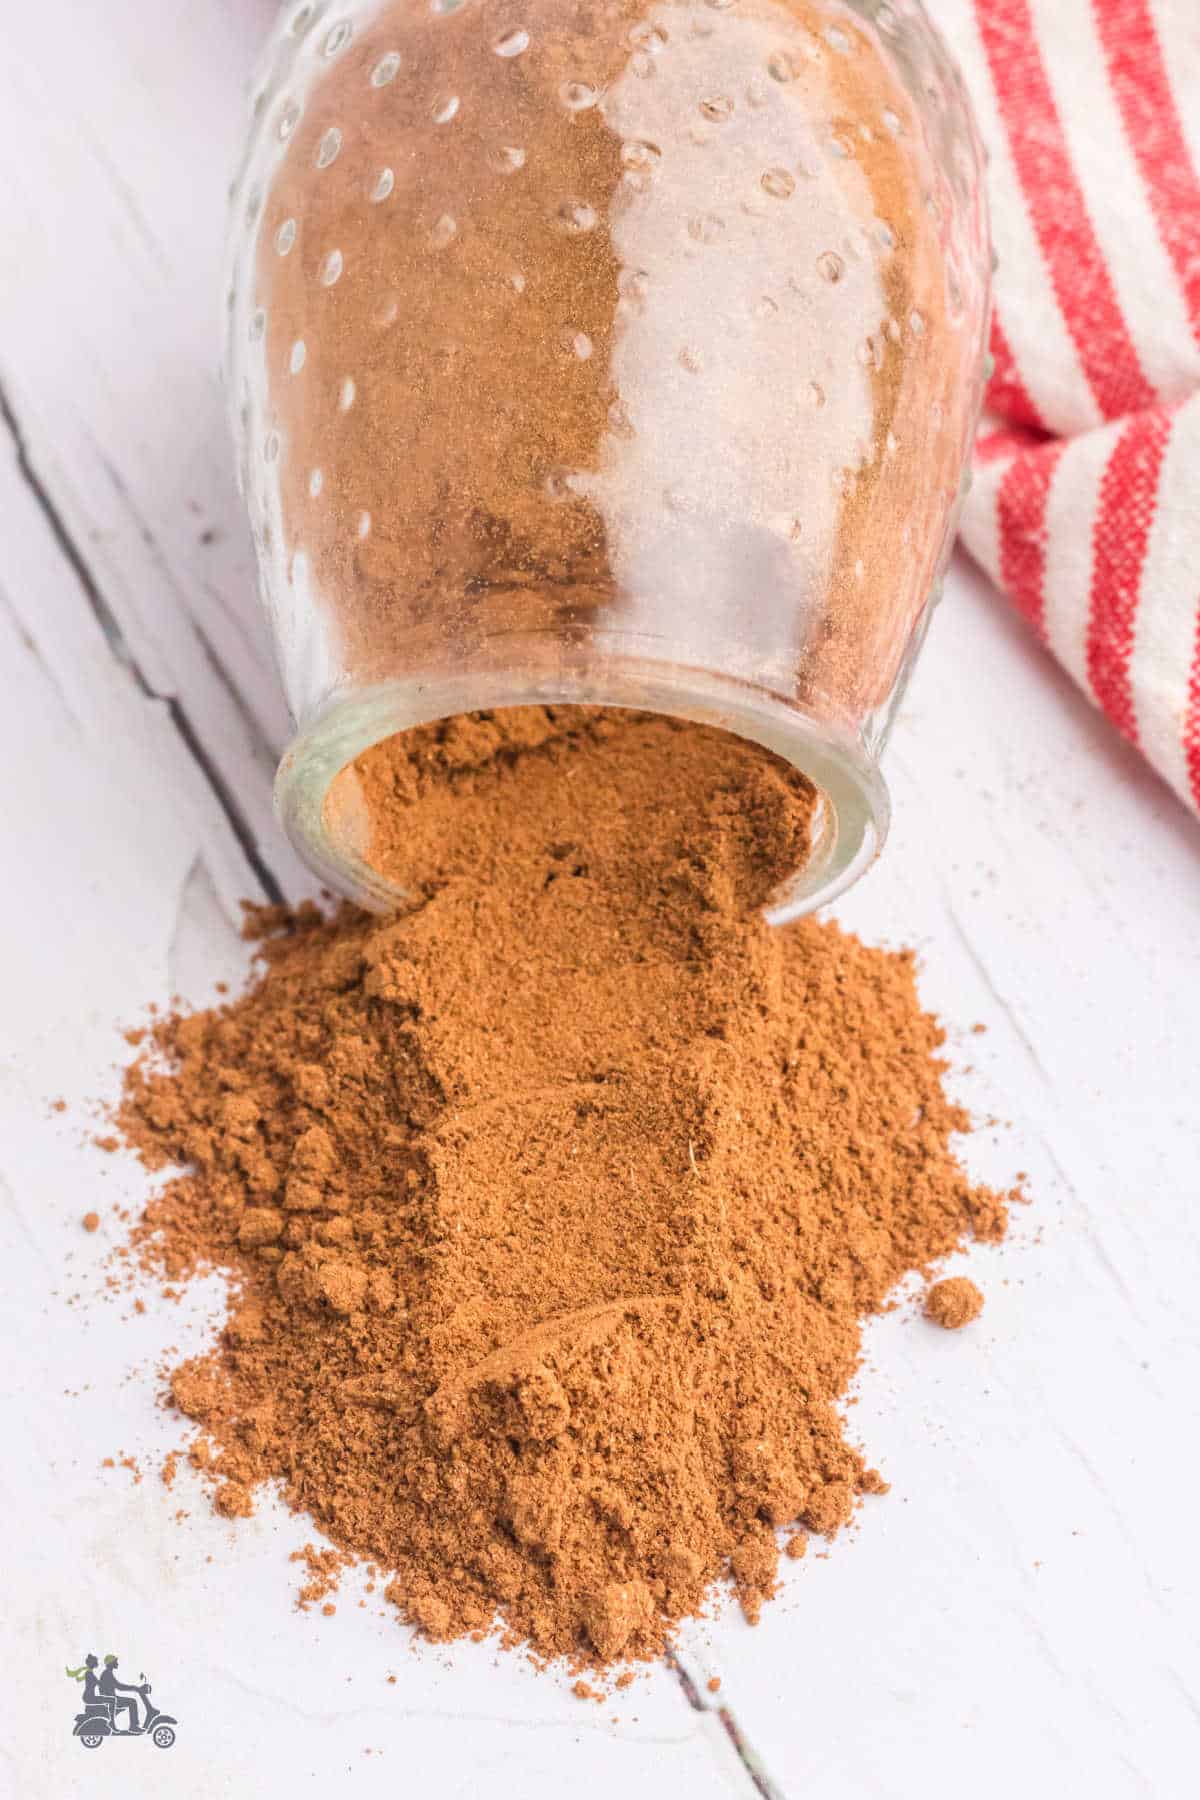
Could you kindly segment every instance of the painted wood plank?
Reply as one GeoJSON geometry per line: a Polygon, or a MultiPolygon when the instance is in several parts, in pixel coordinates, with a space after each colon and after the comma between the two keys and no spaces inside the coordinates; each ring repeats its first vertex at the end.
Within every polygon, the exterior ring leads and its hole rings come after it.
{"type": "Polygon", "coordinates": [[[686,1632],[682,1655],[699,1683],[711,1669],[781,1792],[882,1800],[966,1792],[991,1800],[1017,1792],[1183,1796],[1197,1752],[1200,1554],[1184,1494],[1194,1462],[1200,1381],[1200,1236],[1195,1232],[1200,1063],[1200,831],[1164,787],[1078,697],[976,575],[956,571],[897,729],[888,764],[896,807],[895,835],[881,866],[835,910],[867,939],[918,945],[923,996],[948,1024],[952,1090],[988,1127],[962,1146],[973,1174],[1001,1185],[1025,1170],[1031,1205],[1017,1213],[1010,1243],[955,1259],[988,1296],[981,1321],[955,1336],[924,1323],[912,1304],[872,1325],[851,1425],[894,1489],[866,1506],[849,1540],[787,1569],[785,1593],[753,1632],[733,1616],[686,1632]]]}
{"type": "MultiPolygon", "coordinates": [[[[61,1736],[57,1665],[115,1630],[150,1662],[157,1686],[198,1723],[169,1764],[195,1791],[243,1794],[277,1767],[370,1790],[555,1792],[579,1774],[641,1794],[684,1783],[701,1796],[754,1791],[717,1710],[728,1703],[773,1792],[853,1797],[1088,1788],[1098,1797],[1185,1793],[1198,1748],[1194,1611],[1200,1568],[1184,1503],[1200,1361],[1195,1187],[1199,829],[1072,692],[975,577],[957,570],[888,757],[898,822],[885,862],[837,911],[869,938],[921,945],[924,995],[948,1020],[956,1090],[978,1114],[1006,1121],[970,1142],[972,1169],[999,1182],[1026,1168],[1033,1202],[1007,1247],[965,1260],[989,1294],[980,1326],[953,1340],[900,1311],[875,1326],[853,1424],[895,1485],[826,1561],[810,1555],[755,1633],[731,1617],[687,1631],[680,1653],[701,1710],[663,1670],[638,1685],[615,1725],[510,1658],[421,1648],[353,1596],[330,1622],[288,1616],[285,1554],[311,1534],[269,1507],[248,1529],[221,1525],[189,1489],[168,1503],[152,1469],[178,1434],[150,1397],[166,1344],[201,1343],[216,1293],[152,1304],[144,1316],[103,1295],[99,1242],[76,1231],[83,1209],[140,1203],[143,1176],[88,1144],[79,1119],[113,1088],[128,1007],[181,991],[198,1000],[245,962],[230,920],[261,878],[306,891],[270,815],[270,774],[287,726],[256,604],[216,374],[223,206],[256,42],[274,14],[266,0],[211,0],[187,8],[48,0],[13,13],[0,66],[0,149],[15,178],[0,192],[0,376],[9,441],[0,440],[0,755],[13,775],[0,796],[10,853],[0,903],[7,972],[0,1021],[0,1213],[13,1331],[37,1374],[4,1395],[9,1442],[23,1447],[0,1471],[11,1560],[9,1614],[23,1650],[14,1693],[22,1732],[0,1744],[7,1791],[74,1791],[81,1752],[61,1736]],[[140,1487],[97,1467],[115,1447],[137,1450],[151,1472],[140,1487]]],[[[140,1745],[88,1767],[89,1791],[161,1792],[157,1752],[140,1745]]]]}
{"type": "Polygon", "coordinates": [[[221,307],[219,278],[227,186],[246,112],[249,70],[270,6],[153,8],[121,0],[104,8],[20,8],[6,24],[6,51],[0,65],[0,158],[24,177],[7,183],[0,199],[0,387],[9,446],[65,550],[83,564],[109,640],[149,694],[161,697],[241,824],[257,887],[298,889],[297,866],[280,844],[271,812],[271,781],[288,725],[256,600],[251,547],[236,495],[218,367],[221,307]]]}

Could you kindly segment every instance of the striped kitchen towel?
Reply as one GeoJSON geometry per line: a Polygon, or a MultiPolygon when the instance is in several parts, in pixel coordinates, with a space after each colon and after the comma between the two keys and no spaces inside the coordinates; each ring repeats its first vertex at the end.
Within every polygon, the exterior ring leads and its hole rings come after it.
{"type": "Polygon", "coordinates": [[[927,0],[964,70],[988,150],[993,227],[998,258],[992,345],[995,367],[962,534],[965,543],[1080,685],[1193,810],[1200,811],[1200,0],[927,0]]]}

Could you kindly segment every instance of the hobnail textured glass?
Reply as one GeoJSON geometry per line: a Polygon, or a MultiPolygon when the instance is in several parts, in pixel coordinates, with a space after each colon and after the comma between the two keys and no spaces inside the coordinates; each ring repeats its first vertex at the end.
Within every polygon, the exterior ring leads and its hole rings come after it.
{"type": "Polygon", "coordinates": [[[536,701],[639,706],[722,725],[778,752],[813,778],[822,796],[813,858],[776,897],[770,916],[782,920],[832,897],[868,865],[885,835],[889,807],[878,758],[952,541],[981,394],[991,270],[979,145],[961,80],[918,4],[830,0],[339,0],[285,8],[271,39],[235,200],[227,368],[263,590],[297,734],[281,765],[276,796],[290,836],[326,881],[372,906],[397,898],[363,858],[352,759],[390,732],[457,712],[536,701]]]}

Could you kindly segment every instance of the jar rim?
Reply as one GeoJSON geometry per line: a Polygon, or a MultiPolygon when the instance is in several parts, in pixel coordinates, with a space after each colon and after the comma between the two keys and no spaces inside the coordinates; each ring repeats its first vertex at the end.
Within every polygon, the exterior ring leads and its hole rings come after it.
{"type": "Polygon", "coordinates": [[[276,812],[297,853],[325,884],[369,911],[385,913],[401,908],[409,897],[403,888],[385,879],[358,853],[348,836],[339,837],[329,825],[327,801],[336,778],[363,752],[397,732],[469,712],[525,705],[585,704],[652,712],[723,729],[776,753],[813,783],[818,795],[811,849],[805,864],[782,882],[762,910],[769,925],[784,925],[830,902],[858,880],[882,850],[890,820],[890,799],[876,757],[855,730],[819,717],[795,700],[728,672],[682,667],[601,634],[590,634],[585,647],[558,642],[550,665],[541,633],[507,639],[501,663],[472,662],[470,670],[410,670],[403,678],[331,693],[296,735],[281,759],[275,785],[276,812]]]}

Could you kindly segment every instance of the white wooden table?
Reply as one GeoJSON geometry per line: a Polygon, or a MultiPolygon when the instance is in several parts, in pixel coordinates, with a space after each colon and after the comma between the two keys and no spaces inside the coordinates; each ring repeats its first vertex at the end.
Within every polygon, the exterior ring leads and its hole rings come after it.
{"type": "Polygon", "coordinates": [[[957,570],[889,752],[897,825],[886,859],[837,914],[872,939],[920,946],[923,994],[950,1026],[954,1089],[989,1125],[966,1148],[972,1172],[1004,1181],[1023,1168],[1033,1198],[1005,1246],[961,1259],[988,1294],[983,1320],[959,1338],[933,1331],[907,1307],[872,1326],[853,1425],[894,1484],[827,1557],[787,1566],[784,1592],[753,1632],[733,1612],[683,1632],[679,1660],[600,1708],[494,1648],[419,1646],[351,1580],[332,1619],[294,1613],[288,1552],[314,1535],[277,1506],[234,1528],[218,1520],[185,1474],[169,1494],[156,1471],[181,1429],[154,1401],[161,1369],[211,1329],[216,1287],[134,1308],[103,1285],[119,1205],[141,1205],[145,1176],[91,1146],[96,1103],[115,1094],[124,1025],[175,991],[199,1001],[245,964],[233,922],[242,896],[308,888],[272,822],[269,783],[287,725],[255,604],[250,548],[237,505],[216,370],[223,193],[271,0],[45,0],[6,7],[0,73],[0,761],[6,866],[1,892],[0,1160],[5,1288],[3,1506],[6,1725],[0,1743],[4,1796],[320,1793],[557,1796],[568,1790],[857,1798],[1194,1795],[1200,1754],[1196,1397],[1200,1376],[1200,1021],[1197,937],[1200,830],[1084,705],[976,575],[957,570]],[[69,1734],[78,1691],[63,1669],[113,1649],[181,1722],[174,1749],[112,1742],[89,1754],[69,1734]],[[136,1457],[145,1479],[101,1462],[120,1450],[136,1457]],[[78,1222],[93,1207],[104,1221],[94,1238],[78,1222]]]}

